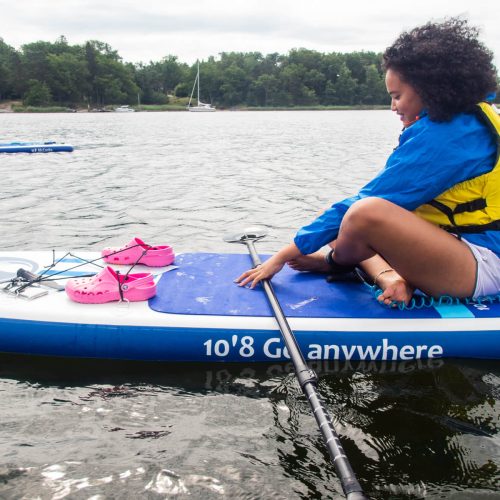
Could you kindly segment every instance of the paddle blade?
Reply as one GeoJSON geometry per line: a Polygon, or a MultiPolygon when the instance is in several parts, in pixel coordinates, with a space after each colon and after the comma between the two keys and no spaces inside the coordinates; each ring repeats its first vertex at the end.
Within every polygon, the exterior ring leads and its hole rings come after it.
{"type": "Polygon", "coordinates": [[[223,241],[231,243],[240,243],[245,244],[250,241],[255,241],[259,240],[263,238],[267,235],[267,230],[260,226],[249,226],[251,227],[244,228],[241,232],[228,234],[223,237],[223,241]]]}

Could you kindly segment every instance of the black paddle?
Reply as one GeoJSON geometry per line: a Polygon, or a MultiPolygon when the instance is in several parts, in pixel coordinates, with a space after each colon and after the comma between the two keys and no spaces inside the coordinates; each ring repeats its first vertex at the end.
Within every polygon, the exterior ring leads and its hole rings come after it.
{"type": "MultiPolygon", "coordinates": [[[[291,358],[299,384],[308,400],[341,483],[345,495],[348,500],[360,500],[367,499],[359,483],[356,478],[338,437],[333,427],[332,421],[325,409],[316,388],[318,379],[316,373],[308,367],[299,346],[283,312],[270,281],[265,279],[261,282],[274,313],[287,349],[291,358]]],[[[243,234],[229,235],[223,238],[226,242],[246,244],[255,268],[262,263],[253,243],[267,236],[263,228],[253,227],[245,230],[243,234]]]]}

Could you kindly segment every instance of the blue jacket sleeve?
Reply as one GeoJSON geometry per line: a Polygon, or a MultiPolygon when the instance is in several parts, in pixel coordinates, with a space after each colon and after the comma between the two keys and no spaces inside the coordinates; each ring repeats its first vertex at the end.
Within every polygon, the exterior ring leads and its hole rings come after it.
{"type": "Polygon", "coordinates": [[[456,117],[450,122],[441,123],[433,122],[425,117],[401,133],[399,145],[390,156],[385,166],[376,177],[363,187],[357,195],[336,203],[308,225],[301,228],[294,237],[294,242],[303,255],[313,253],[336,238],[345,213],[354,202],[367,197],[383,198],[408,210],[412,210],[429,201],[459,182],[482,174],[492,169],[496,148],[492,136],[474,115],[462,115],[456,117]]]}

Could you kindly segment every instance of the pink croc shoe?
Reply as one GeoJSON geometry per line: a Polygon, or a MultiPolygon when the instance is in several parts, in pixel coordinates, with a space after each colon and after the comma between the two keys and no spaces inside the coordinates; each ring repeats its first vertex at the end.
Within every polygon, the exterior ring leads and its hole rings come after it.
{"type": "Polygon", "coordinates": [[[151,273],[138,273],[126,275],[121,275],[108,266],[102,270],[99,274],[89,278],[84,278],[72,279],[68,281],[65,288],[68,296],[74,301],[82,303],[97,304],[113,301],[128,301],[133,302],[146,300],[152,297],[156,294],[156,286],[151,273]]]}
{"type": "Polygon", "coordinates": [[[158,267],[170,265],[174,260],[175,256],[172,247],[167,245],[161,246],[150,246],[137,237],[123,247],[112,247],[103,249],[101,254],[105,262],[112,264],[129,264],[127,265],[141,264],[153,267],[158,267]]]}

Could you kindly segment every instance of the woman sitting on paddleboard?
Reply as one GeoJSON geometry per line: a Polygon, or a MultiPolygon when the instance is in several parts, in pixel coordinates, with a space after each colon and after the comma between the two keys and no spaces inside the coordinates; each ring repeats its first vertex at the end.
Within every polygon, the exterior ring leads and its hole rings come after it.
{"type": "Polygon", "coordinates": [[[298,231],[293,241],[259,266],[242,274],[236,281],[242,286],[249,284],[253,288],[260,280],[273,277],[287,263],[296,270],[334,273],[346,272],[360,266],[383,291],[378,300],[388,305],[394,302],[408,302],[416,288],[432,296],[477,297],[500,293],[500,162],[498,157],[500,120],[493,107],[484,101],[496,91],[496,70],[492,63],[493,55],[478,39],[478,30],[460,19],[451,19],[441,23],[430,23],[402,34],[383,54],[387,90],[391,98],[391,109],[397,113],[404,125],[398,145],[379,174],[354,196],[335,204],[298,231]],[[332,248],[326,257],[317,250],[328,244],[332,248]]]}

